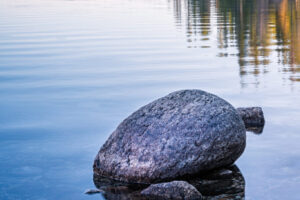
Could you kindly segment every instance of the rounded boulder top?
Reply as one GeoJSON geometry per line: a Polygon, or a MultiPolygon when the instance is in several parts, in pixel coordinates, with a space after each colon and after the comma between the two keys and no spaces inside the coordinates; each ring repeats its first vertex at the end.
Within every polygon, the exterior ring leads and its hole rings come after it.
{"type": "Polygon", "coordinates": [[[232,164],[241,155],[245,148],[246,140],[246,131],[244,123],[234,107],[223,99],[217,96],[201,90],[182,90],[171,93],[144,106],[139,109],[123,121],[111,135],[101,148],[94,161],[94,174],[121,181],[132,183],[151,183],[172,180],[176,178],[201,172],[232,164]]]}

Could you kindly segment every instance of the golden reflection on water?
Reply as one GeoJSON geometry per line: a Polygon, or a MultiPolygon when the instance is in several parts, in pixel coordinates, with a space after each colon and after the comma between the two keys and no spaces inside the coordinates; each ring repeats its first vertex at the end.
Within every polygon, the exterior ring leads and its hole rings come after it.
{"type": "Polygon", "coordinates": [[[240,75],[252,74],[256,75],[268,72],[268,68],[274,65],[279,65],[279,71],[289,74],[290,81],[300,81],[300,0],[214,0],[210,1],[204,0],[174,0],[174,6],[175,16],[177,24],[181,23],[185,19],[187,42],[187,48],[209,48],[214,44],[208,40],[216,40],[218,52],[216,52],[217,56],[222,57],[232,56],[237,57],[240,68],[240,75]],[[212,28],[216,28],[216,35],[212,34],[212,28]]]}

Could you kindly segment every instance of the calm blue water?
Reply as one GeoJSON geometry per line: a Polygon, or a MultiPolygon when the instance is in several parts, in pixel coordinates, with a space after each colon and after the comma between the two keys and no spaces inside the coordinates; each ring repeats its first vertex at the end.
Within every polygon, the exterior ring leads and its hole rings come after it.
{"type": "Polygon", "coordinates": [[[246,199],[299,199],[300,173],[300,2],[296,0],[133,0],[65,0],[0,0],[0,187],[0,199],[101,199],[101,195],[87,196],[82,193],[88,188],[94,188],[92,177],[92,167],[94,156],[109,135],[124,118],[141,106],[157,98],[179,89],[192,88],[202,89],[216,94],[224,98],[236,106],[262,106],[265,113],[266,125],[261,135],[248,133],[246,150],[237,163],[246,181],[246,199]]]}

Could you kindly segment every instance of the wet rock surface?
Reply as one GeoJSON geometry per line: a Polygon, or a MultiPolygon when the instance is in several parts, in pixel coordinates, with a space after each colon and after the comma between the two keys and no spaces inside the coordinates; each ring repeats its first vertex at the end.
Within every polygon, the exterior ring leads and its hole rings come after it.
{"type": "Polygon", "coordinates": [[[199,90],[183,90],[174,92],[147,105],[139,109],[123,121],[112,134],[102,147],[96,157],[94,163],[94,172],[96,175],[106,177],[111,179],[133,183],[152,183],[175,179],[175,178],[210,170],[232,164],[242,153],[245,147],[246,140],[245,127],[243,122],[236,109],[231,106],[228,102],[212,94],[199,90]]]}
{"type": "Polygon", "coordinates": [[[200,192],[192,185],[185,181],[173,181],[171,182],[153,184],[141,191],[141,194],[149,198],[164,200],[172,199],[175,200],[201,200],[202,196],[200,192]]]}

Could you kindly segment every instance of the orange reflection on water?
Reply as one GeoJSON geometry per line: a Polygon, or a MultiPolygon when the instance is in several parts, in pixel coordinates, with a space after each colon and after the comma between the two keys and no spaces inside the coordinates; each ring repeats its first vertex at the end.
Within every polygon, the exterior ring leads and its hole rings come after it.
{"type": "MultiPolygon", "coordinates": [[[[217,56],[223,57],[232,56],[237,57],[240,68],[240,75],[252,74],[255,76],[262,73],[267,73],[272,64],[277,63],[280,67],[280,72],[289,74],[291,81],[300,81],[300,0],[214,0],[210,1],[202,0],[186,0],[185,3],[178,3],[174,4],[176,8],[175,11],[180,11],[180,16],[183,18],[180,6],[186,5],[184,9],[186,10],[186,22],[188,47],[203,47],[204,41],[213,40],[212,35],[210,38],[211,28],[217,28],[217,48],[222,52],[217,52],[217,56]],[[234,49],[238,49],[238,53],[230,53],[234,49]]],[[[214,44],[206,42],[206,46],[210,47],[214,44]]],[[[176,3],[181,0],[175,0],[176,3]]]]}

